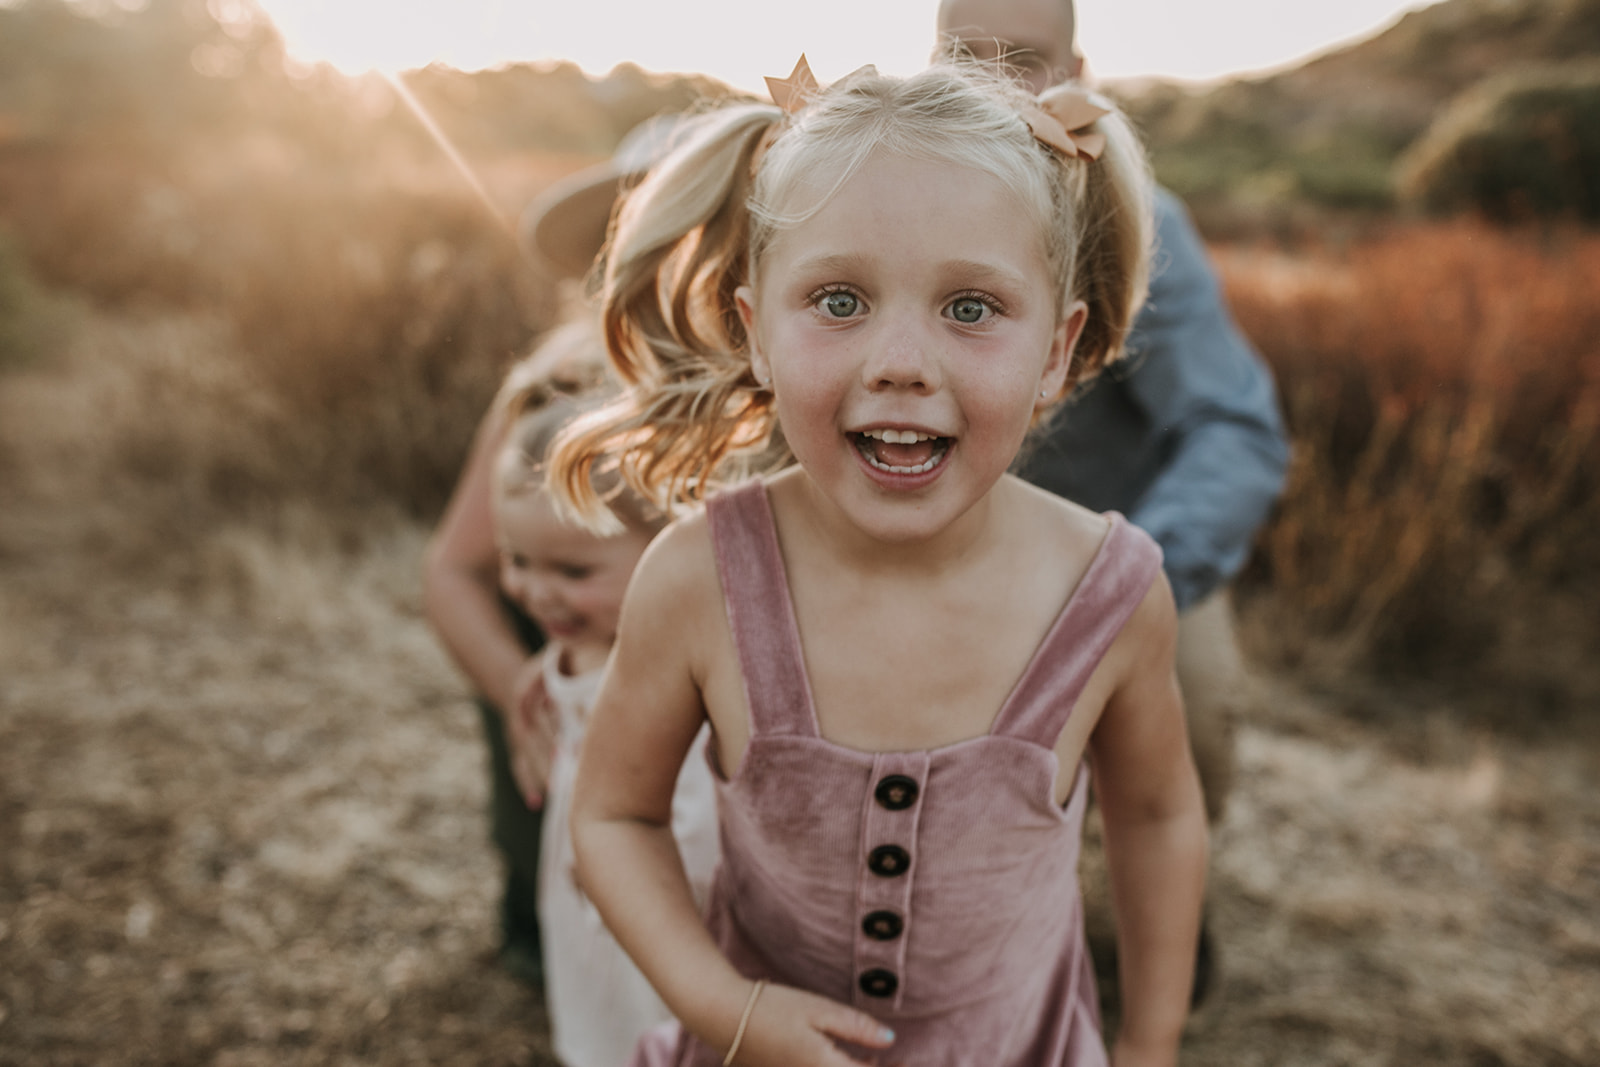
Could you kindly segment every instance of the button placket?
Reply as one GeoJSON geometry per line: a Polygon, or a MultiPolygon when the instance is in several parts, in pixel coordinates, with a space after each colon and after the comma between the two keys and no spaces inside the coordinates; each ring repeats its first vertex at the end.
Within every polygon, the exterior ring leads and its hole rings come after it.
{"type": "Polygon", "coordinates": [[[907,987],[904,965],[913,923],[910,906],[919,857],[918,830],[926,792],[929,760],[925,753],[901,754],[880,754],[875,758],[865,803],[859,858],[857,909],[853,921],[855,967],[852,983],[853,1003],[864,1010],[899,1009],[907,987]]]}

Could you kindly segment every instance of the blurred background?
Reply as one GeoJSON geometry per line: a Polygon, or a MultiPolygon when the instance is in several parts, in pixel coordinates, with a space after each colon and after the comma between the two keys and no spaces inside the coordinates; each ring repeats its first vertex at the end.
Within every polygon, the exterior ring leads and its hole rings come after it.
{"type": "MultiPolygon", "coordinates": [[[[549,1063],[541,999],[493,965],[497,871],[484,835],[482,750],[465,688],[420,618],[419,556],[500,375],[572,297],[520,251],[511,234],[521,207],[551,181],[602,158],[642,118],[753,90],[805,50],[825,81],[867,61],[909,72],[932,49],[933,0],[856,6],[843,33],[825,12],[729,5],[348,5],[239,0],[0,0],[0,1064],[549,1063]]],[[[1166,5],[1080,1],[1089,64],[1146,132],[1159,178],[1186,199],[1209,242],[1237,319],[1276,373],[1296,451],[1288,488],[1236,591],[1248,650],[1261,669],[1261,701],[1240,735],[1240,785],[1214,842],[1221,985],[1191,1024],[1185,1057],[1194,1064],[1600,1064],[1600,261],[1600,0],[1446,0],[1433,4],[1166,5]]]]}

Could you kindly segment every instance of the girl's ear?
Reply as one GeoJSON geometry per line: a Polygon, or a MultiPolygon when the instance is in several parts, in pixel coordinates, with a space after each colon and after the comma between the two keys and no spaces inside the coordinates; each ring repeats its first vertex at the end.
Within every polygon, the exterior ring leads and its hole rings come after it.
{"type": "Polygon", "coordinates": [[[1088,319],[1088,308],[1083,300],[1074,300],[1067,308],[1052,337],[1051,346],[1040,380],[1040,394],[1035,401],[1036,410],[1051,406],[1062,396],[1073,388],[1076,383],[1071,377],[1072,355],[1088,319]]]}
{"type": "Polygon", "coordinates": [[[768,361],[760,349],[755,324],[754,290],[748,285],[741,285],[735,291],[734,296],[738,312],[744,328],[750,352],[750,360],[753,373],[759,383],[764,387],[769,387],[771,382],[771,369],[768,361]]]}

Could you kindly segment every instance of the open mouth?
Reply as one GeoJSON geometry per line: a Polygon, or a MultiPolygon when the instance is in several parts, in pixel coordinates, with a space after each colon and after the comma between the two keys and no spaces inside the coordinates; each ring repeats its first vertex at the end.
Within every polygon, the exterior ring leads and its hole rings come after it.
{"type": "Polygon", "coordinates": [[[561,638],[570,637],[582,630],[580,620],[569,618],[546,618],[536,620],[541,628],[550,636],[561,638]]]}
{"type": "Polygon", "coordinates": [[[888,428],[870,430],[849,434],[855,447],[872,467],[890,474],[911,475],[925,473],[932,470],[940,464],[948,453],[952,439],[919,431],[888,428]]]}

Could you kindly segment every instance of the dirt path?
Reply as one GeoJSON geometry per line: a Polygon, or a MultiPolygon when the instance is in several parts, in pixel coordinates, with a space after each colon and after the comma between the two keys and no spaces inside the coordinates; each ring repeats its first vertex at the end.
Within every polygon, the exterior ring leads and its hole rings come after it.
{"type": "MultiPolygon", "coordinates": [[[[540,999],[492,963],[496,870],[484,836],[484,781],[476,724],[459,682],[420,618],[415,578],[423,531],[407,525],[354,551],[313,514],[197,535],[183,558],[131,571],[119,563],[113,525],[43,503],[34,508],[0,508],[0,1064],[549,1064],[540,999]]],[[[1515,740],[1469,730],[1449,708],[1388,707],[1375,700],[1315,698],[1280,680],[1240,735],[1241,785],[1215,844],[1214,926],[1223,952],[1223,983],[1192,1024],[1185,1062],[1208,1065],[1600,1064],[1600,757],[1589,739],[1515,740]]]]}

